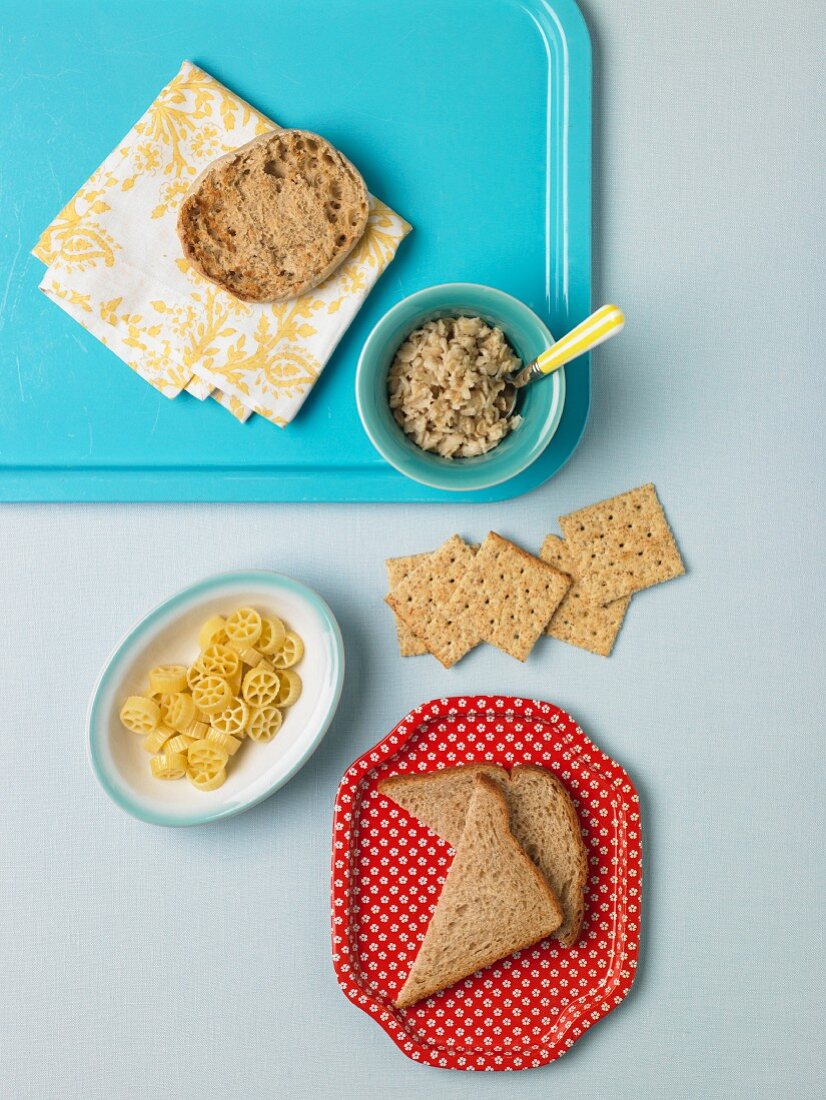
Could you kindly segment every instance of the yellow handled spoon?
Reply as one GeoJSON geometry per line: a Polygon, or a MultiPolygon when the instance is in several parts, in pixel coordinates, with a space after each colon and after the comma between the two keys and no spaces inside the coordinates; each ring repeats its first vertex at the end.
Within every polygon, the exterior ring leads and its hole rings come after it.
{"type": "MultiPolygon", "coordinates": [[[[561,367],[622,331],[625,321],[624,313],[614,305],[605,305],[596,311],[534,360],[509,377],[508,382],[517,390],[538,379],[552,373],[561,367]]],[[[517,396],[514,392],[514,403],[517,396]]]]}

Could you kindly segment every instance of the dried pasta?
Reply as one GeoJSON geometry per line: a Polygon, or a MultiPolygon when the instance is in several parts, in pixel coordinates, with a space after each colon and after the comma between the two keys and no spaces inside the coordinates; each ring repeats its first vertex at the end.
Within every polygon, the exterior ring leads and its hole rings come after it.
{"type": "Polygon", "coordinates": [[[242,691],[244,700],[251,706],[260,708],[274,703],[280,692],[280,676],[273,668],[266,668],[260,665],[247,672],[243,680],[242,691]]]}
{"type": "Polygon", "coordinates": [[[151,754],[158,753],[174,735],[174,731],[164,726],[159,726],[149,734],[142,743],[143,749],[151,754]]]}
{"type": "Polygon", "coordinates": [[[202,652],[198,664],[209,674],[215,674],[230,682],[239,670],[241,663],[241,657],[237,651],[226,645],[216,643],[209,646],[202,652]]]}
{"type": "Polygon", "coordinates": [[[274,738],[285,720],[283,712],[298,700],[302,691],[301,677],[292,669],[304,656],[303,640],[277,616],[244,606],[225,616],[215,614],[204,622],[198,634],[199,653],[191,664],[161,664],[150,668],[147,695],[130,695],[121,705],[120,720],[127,729],[143,737],[141,745],[150,755],[150,773],[159,780],[187,779],[200,792],[216,791],[227,779],[227,770],[246,740],[265,744],[274,738]]]}
{"type": "Polygon", "coordinates": [[[225,620],[222,616],[216,615],[207,620],[203,625],[199,633],[198,640],[199,647],[202,651],[207,649],[211,644],[226,644],[227,638],[225,630],[225,620]]]}
{"type": "Polygon", "coordinates": [[[192,698],[198,709],[210,716],[218,713],[226,707],[232,696],[230,687],[226,680],[216,674],[210,674],[198,681],[192,691],[192,698]]]}
{"type": "Polygon", "coordinates": [[[222,733],[212,727],[207,734],[206,739],[216,745],[221,749],[229,756],[234,756],[241,744],[241,741],[230,735],[222,733]]]}
{"type": "Polygon", "coordinates": [[[211,718],[211,727],[221,733],[235,737],[244,734],[249,720],[249,708],[245,700],[234,698],[224,710],[211,718]]]}
{"type": "Polygon", "coordinates": [[[152,758],[150,762],[151,772],[156,779],[175,780],[183,778],[187,771],[187,758],[185,754],[178,752],[165,752],[152,758]]]}
{"type": "Polygon", "coordinates": [[[148,734],[158,727],[161,718],[160,708],[156,702],[143,696],[131,696],[126,699],[121,708],[120,719],[123,725],[132,732],[140,734],[148,734]]]}
{"type": "Polygon", "coordinates": [[[247,732],[250,739],[257,742],[270,742],[278,732],[282,724],[283,717],[279,709],[272,705],[253,709],[252,708],[247,732]]]}
{"type": "Polygon", "coordinates": [[[276,652],[282,645],[286,636],[286,630],[283,623],[279,618],[262,616],[261,625],[261,632],[256,647],[261,654],[270,655],[276,652]]]}
{"type": "MultiPolygon", "coordinates": [[[[165,744],[164,749],[166,752],[187,754],[189,747],[193,744],[196,739],[185,734],[176,734],[165,744]]],[[[205,727],[205,733],[208,732],[209,727],[205,727]]]]}
{"type": "Polygon", "coordinates": [[[184,691],[187,686],[187,668],[183,665],[160,665],[149,672],[149,679],[150,695],[164,695],[184,691]]]}
{"type": "Polygon", "coordinates": [[[187,767],[186,775],[191,784],[203,792],[207,792],[212,791],[222,786],[226,779],[226,772],[223,768],[214,773],[201,771],[196,771],[187,767]]]}
{"type": "Polygon", "coordinates": [[[275,701],[275,705],[280,708],[287,708],[293,705],[297,701],[301,694],[303,685],[299,674],[293,669],[285,669],[280,672],[280,688],[278,696],[275,701]]]}
{"type": "Polygon", "coordinates": [[[236,610],[226,619],[225,630],[230,644],[246,647],[255,645],[261,635],[262,623],[260,614],[252,608],[244,607],[236,610]]]}
{"type": "Polygon", "coordinates": [[[272,663],[276,669],[282,670],[292,667],[300,662],[304,654],[304,645],[302,639],[294,632],[288,631],[282,644],[272,658],[272,663]]]}
{"type": "Polygon", "coordinates": [[[180,732],[184,731],[195,721],[196,705],[191,695],[182,691],[173,694],[166,705],[165,720],[167,725],[180,732]]]}

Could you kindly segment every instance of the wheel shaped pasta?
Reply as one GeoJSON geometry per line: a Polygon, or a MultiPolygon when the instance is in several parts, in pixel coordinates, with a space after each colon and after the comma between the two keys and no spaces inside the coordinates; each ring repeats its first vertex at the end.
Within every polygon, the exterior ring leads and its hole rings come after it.
{"type": "Polygon", "coordinates": [[[209,674],[203,667],[199,658],[190,665],[187,671],[187,685],[191,691],[194,690],[195,686],[209,674]]]}
{"type": "Polygon", "coordinates": [[[239,670],[241,663],[241,658],[237,652],[228,645],[218,644],[212,644],[202,652],[197,663],[207,674],[217,675],[230,682],[239,670]]]}
{"type": "Polygon", "coordinates": [[[292,667],[300,662],[304,654],[304,645],[302,639],[292,631],[288,631],[281,646],[271,659],[275,669],[283,670],[292,667]]]}
{"type": "Polygon", "coordinates": [[[165,752],[152,758],[150,762],[151,771],[154,777],[159,779],[174,780],[181,779],[186,775],[187,767],[187,758],[183,753],[175,752],[165,752]]]}
{"type": "Polygon", "coordinates": [[[275,738],[285,720],[283,712],[299,699],[303,689],[301,677],[292,669],[304,656],[303,640],[275,615],[262,615],[255,608],[241,607],[226,618],[216,613],[204,622],[198,634],[199,656],[190,664],[159,664],[149,670],[147,694],[130,696],[122,704],[119,717],[126,728],[142,736],[141,746],[150,756],[150,773],[159,780],[178,780],[185,777],[201,792],[214,791],[225,782],[229,765],[246,739],[264,744],[275,738]]]}
{"type": "Polygon", "coordinates": [[[190,783],[202,792],[207,792],[215,790],[222,786],[226,779],[226,772],[223,768],[214,773],[203,771],[194,771],[188,768],[186,774],[186,776],[190,783]]]}
{"type": "Polygon", "coordinates": [[[187,755],[189,769],[214,771],[226,766],[229,754],[226,750],[205,738],[196,742],[189,747],[187,755]]]}
{"type": "Polygon", "coordinates": [[[258,708],[274,704],[280,690],[280,675],[273,669],[260,665],[247,672],[243,680],[242,691],[244,700],[251,706],[258,708]]]}
{"type": "Polygon", "coordinates": [[[252,709],[247,732],[250,739],[256,742],[270,742],[278,732],[282,724],[283,718],[280,710],[273,705],[252,709]]]}
{"type": "MultiPolygon", "coordinates": [[[[190,746],[194,743],[195,739],[184,734],[177,734],[164,744],[164,751],[167,753],[182,753],[186,756],[190,746]]],[[[205,733],[208,732],[208,727],[205,727],[205,733]]]]}
{"type": "Polygon", "coordinates": [[[230,735],[222,733],[215,729],[210,729],[207,734],[206,739],[224,751],[229,757],[234,756],[238,749],[241,745],[241,741],[230,735]]]}
{"type": "Polygon", "coordinates": [[[120,715],[121,723],[132,732],[139,734],[148,734],[156,728],[161,720],[161,711],[157,702],[142,696],[131,696],[126,699],[121,708],[120,715]]]}
{"type": "Polygon", "coordinates": [[[149,734],[142,743],[143,750],[151,754],[158,753],[168,742],[174,735],[174,731],[164,726],[159,726],[149,734]]]}
{"type": "Polygon", "coordinates": [[[187,668],[183,665],[160,665],[149,672],[149,680],[150,694],[156,696],[184,691],[187,686],[187,668]]]}
{"type": "Polygon", "coordinates": [[[212,717],[210,725],[215,730],[223,734],[238,738],[243,736],[249,720],[249,707],[244,700],[236,698],[222,711],[212,717]]]}
{"type": "Polygon", "coordinates": [[[169,697],[164,710],[164,719],[166,724],[176,731],[183,732],[195,721],[196,706],[191,695],[184,692],[176,692],[169,697]]]}
{"type": "Polygon", "coordinates": [[[198,681],[192,691],[192,698],[196,707],[204,713],[211,716],[220,712],[226,707],[232,697],[232,693],[229,685],[225,679],[211,673],[198,681]]]}
{"type": "Polygon", "coordinates": [[[287,708],[293,705],[299,698],[302,692],[303,685],[299,674],[292,668],[283,670],[279,673],[281,682],[278,696],[275,701],[275,705],[280,708],[287,708]]]}
{"type": "Polygon", "coordinates": [[[225,629],[229,642],[237,646],[254,646],[260,637],[262,626],[261,616],[255,609],[244,607],[236,610],[226,620],[225,629]]]}
{"type": "Polygon", "coordinates": [[[225,629],[225,620],[222,616],[216,615],[207,620],[203,625],[199,633],[198,640],[199,647],[202,651],[207,649],[211,644],[226,644],[227,640],[225,629]]]}
{"type": "Polygon", "coordinates": [[[264,617],[261,622],[261,633],[256,646],[257,650],[264,655],[270,655],[276,652],[284,642],[286,635],[286,629],[282,621],[276,617],[264,617]]]}

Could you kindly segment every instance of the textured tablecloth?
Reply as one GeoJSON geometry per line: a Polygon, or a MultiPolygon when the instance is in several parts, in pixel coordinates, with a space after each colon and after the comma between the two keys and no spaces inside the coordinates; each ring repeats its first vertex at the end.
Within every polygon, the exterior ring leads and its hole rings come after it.
{"type": "MultiPolygon", "coordinates": [[[[617,300],[628,313],[628,331],[595,355],[595,406],[583,445],[559,477],[529,498],[492,507],[6,507],[0,511],[3,621],[0,853],[0,1094],[13,1100],[348,1098],[711,1098],[812,1097],[821,1076],[823,757],[823,381],[822,322],[824,220],[816,175],[822,146],[822,9],[814,0],[779,6],[764,0],[588,1],[596,69],[596,300],[617,300]],[[633,775],[643,799],[646,884],[642,958],[637,984],[626,1002],[553,1067],[515,1076],[442,1074],[413,1065],[335,987],[328,947],[329,830],[333,791],[345,766],[417,702],[453,690],[539,695],[563,705],[633,775]],[[148,606],[201,574],[242,566],[275,566],[319,589],[340,618],[349,660],[341,712],[313,761],[271,801],[223,825],[182,832],[150,828],[120,813],[96,786],[84,759],[82,724],[89,687],[113,642],[148,606]],[[661,492],[690,571],[685,578],[636,597],[610,661],[552,642],[524,666],[482,649],[449,674],[427,659],[399,660],[384,595],[383,558],[428,548],[455,530],[476,539],[491,528],[537,548],[558,514],[651,479],[661,492]]],[[[5,112],[41,79],[60,100],[61,70],[43,72],[19,12],[0,43],[5,112]]],[[[133,40],[112,47],[118,64],[179,47],[163,26],[144,19],[133,40]]],[[[34,293],[34,265],[0,290],[6,317],[19,291],[34,293]]],[[[95,61],[80,29],[66,44],[66,68],[95,61]]],[[[15,188],[15,166],[4,147],[3,188],[15,188]]]]}

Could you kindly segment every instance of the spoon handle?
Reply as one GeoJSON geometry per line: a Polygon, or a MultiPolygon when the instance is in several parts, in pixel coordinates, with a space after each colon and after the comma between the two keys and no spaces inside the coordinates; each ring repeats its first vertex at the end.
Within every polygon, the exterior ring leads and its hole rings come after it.
{"type": "Polygon", "coordinates": [[[551,373],[620,332],[624,328],[625,320],[623,312],[614,305],[605,305],[597,310],[539,356],[536,360],[536,373],[546,375],[551,373]]]}

